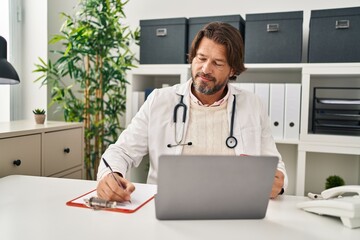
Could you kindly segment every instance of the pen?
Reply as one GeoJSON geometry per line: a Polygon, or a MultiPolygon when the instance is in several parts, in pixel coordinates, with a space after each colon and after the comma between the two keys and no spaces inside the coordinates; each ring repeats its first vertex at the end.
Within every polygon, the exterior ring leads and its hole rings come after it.
{"type": "Polygon", "coordinates": [[[124,189],[123,184],[122,186],[121,182],[119,182],[119,180],[115,177],[114,172],[111,167],[107,162],[105,159],[106,158],[102,158],[103,161],[106,167],[110,169],[112,175],[115,180],[122,189],[124,189]]]}
{"type": "MultiPolygon", "coordinates": [[[[103,161],[106,167],[110,169],[111,173],[111,174],[117,183],[118,183],[119,187],[125,190],[125,189],[121,182],[115,177],[114,172],[111,167],[107,162],[105,159],[106,158],[102,158],[103,161]]],[[[131,203],[130,199],[129,202],[131,203]]]]}

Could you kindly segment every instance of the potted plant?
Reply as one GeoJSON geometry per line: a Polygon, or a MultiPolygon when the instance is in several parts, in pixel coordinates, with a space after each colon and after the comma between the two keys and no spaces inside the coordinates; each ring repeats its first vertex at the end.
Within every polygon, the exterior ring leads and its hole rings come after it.
{"type": "Polygon", "coordinates": [[[45,113],[47,112],[43,109],[42,109],[36,108],[38,109],[34,109],[32,112],[34,113],[35,122],[38,124],[44,124],[46,116],[45,113]]]}
{"type": "Polygon", "coordinates": [[[333,176],[329,176],[326,180],[325,187],[325,189],[333,188],[334,187],[341,186],[345,185],[345,181],[341,177],[336,175],[331,175],[333,176]]]}
{"type": "Polygon", "coordinates": [[[61,29],[61,33],[50,40],[50,44],[57,43],[62,44],[62,50],[52,51],[52,58],[57,60],[46,62],[40,58],[40,63],[36,64],[34,72],[43,73],[36,81],[42,80],[42,85],[50,85],[52,99],[50,104],[56,104],[63,113],[65,121],[74,122],[84,122],[85,132],[85,152],[84,157],[87,179],[94,179],[96,174],[98,165],[102,154],[110,143],[115,142],[123,128],[120,123],[120,117],[125,114],[126,102],[126,71],[134,67],[135,58],[130,49],[131,44],[138,44],[139,38],[139,29],[133,30],[121,23],[125,16],[123,7],[129,1],[115,0],[81,0],[75,10],[75,14],[71,16],[64,13],[65,21],[61,29]]]}

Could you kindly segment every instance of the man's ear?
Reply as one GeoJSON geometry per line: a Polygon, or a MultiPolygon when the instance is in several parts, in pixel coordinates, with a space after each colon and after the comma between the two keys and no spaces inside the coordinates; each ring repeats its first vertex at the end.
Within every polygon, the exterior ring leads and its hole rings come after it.
{"type": "Polygon", "coordinates": [[[229,77],[232,78],[234,76],[235,72],[232,68],[230,71],[229,77]]]}

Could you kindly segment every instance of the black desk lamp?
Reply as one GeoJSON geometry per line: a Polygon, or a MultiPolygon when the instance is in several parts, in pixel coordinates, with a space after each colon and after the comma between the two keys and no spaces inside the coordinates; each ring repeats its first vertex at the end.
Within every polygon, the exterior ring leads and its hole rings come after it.
{"type": "Polygon", "coordinates": [[[7,60],[7,43],[5,39],[1,36],[0,37],[0,84],[8,84],[12,85],[15,84],[19,84],[20,82],[19,76],[14,68],[7,60]]]}

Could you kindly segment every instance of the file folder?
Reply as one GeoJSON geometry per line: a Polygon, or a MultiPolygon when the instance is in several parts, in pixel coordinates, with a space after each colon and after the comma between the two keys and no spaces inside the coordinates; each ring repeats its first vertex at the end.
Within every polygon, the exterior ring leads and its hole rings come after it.
{"type": "Polygon", "coordinates": [[[255,94],[258,95],[264,104],[268,114],[269,114],[269,97],[270,89],[269,91],[270,85],[267,83],[259,83],[255,84],[255,94]]]}
{"type": "Polygon", "coordinates": [[[277,139],[283,139],[284,119],[284,110],[285,88],[285,84],[271,83],[270,86],[270,98],[269,107],[272,133],[274,138],[277,139]]]}
{"type": "Polygon", "coordinates": [[[286,84],[285,87],[285,97],[284,130],[284,138],[287,139],[299,139],[300,125],[300,114],[301,92],[301,84],[286,84]]]}

